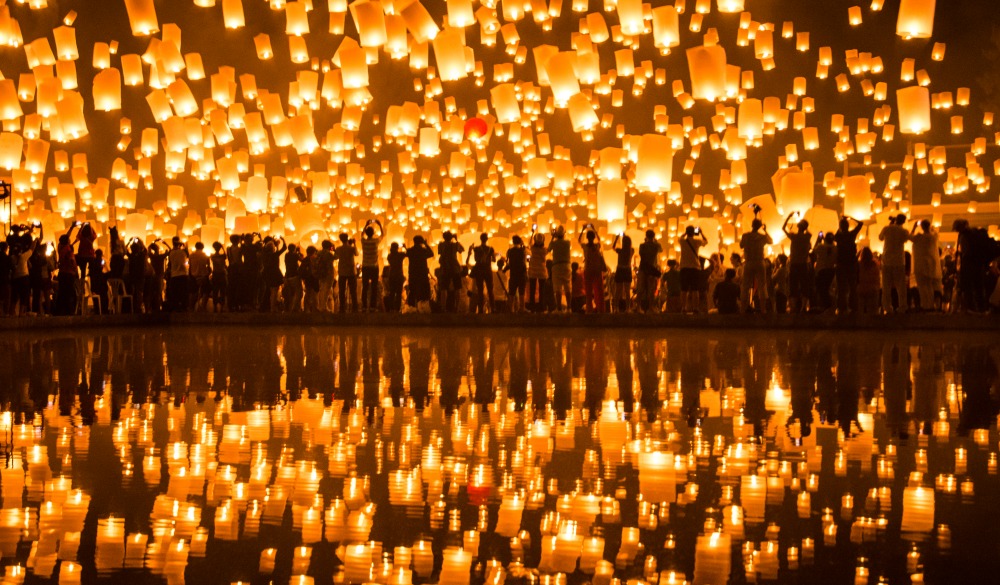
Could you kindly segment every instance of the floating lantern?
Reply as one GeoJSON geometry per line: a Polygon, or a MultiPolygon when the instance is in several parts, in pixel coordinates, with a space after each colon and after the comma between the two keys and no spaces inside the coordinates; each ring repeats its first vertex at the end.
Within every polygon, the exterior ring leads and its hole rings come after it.
{"type": "Polygon", "coordinates": [[[680,40],[679,33],[679,17],[676,7],[667,5],[669,6],[660,6],[653,8],[652,13],[654,45],[661,50],[667,50],[678,45],[680,40]]]}
{"type": "Polygon", "coordinates": [[[687,57],[692,87],[691,95],[696,99],[705,99],[711,102],[726,96],[726,78],[727,70],[725,49],[719,45],[695,47],[687,50],[687,57]]]}
{"type": "Polygon", "coordinates": [[[146,36],[160,32],[153,0],[125,0],[125,5],[132,31],[133,36],[146,36]]]}
{"type": "Polygon", "coordinates": [[[933,32],[933,28],[936,0],[901,0],[897,21],[896,34],[906,39],[917,38],[930,38],[933,32]]]}
{"type": "Polygon", "coordinates": [[[672,177],[672,167],[673,151],[672,142],[670,137],[657,134],[644,134],[639,142],[635,172],[635,183],[637,187],[645,191],[662,192],[670,188],[672,177]]]}
{"type": "Polygon", "coordinates": [[[931,125],[930,118],[930,99],[929,90],[925,87],[914,86],[897,90],[897,105],[899,112],[899,129],[902,134],[920,134],[929,130],[931,125]]]}

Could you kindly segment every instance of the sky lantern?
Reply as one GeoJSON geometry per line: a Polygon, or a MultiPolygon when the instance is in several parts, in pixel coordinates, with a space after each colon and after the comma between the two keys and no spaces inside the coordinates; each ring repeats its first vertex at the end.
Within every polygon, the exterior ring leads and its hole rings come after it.
{"type": "Polygon", "coordinates": [[[917,38],[930,38],[933,33],[933,29],[936,0],[901,0],[897,21],[896,34],[906,39],[917,38]]]}
{"type": "Polygon", "coordinates": [[[739,106],[737,122],[738,126],[738,135],[743,139],[753,140],[762,136],[763,132],[763,104],[760,99],[751,98],[743,101],[739,106]]]}
{"type": "Polygon", "coordinates": [[[270,60],[273,56],[273,50],[271,44],[270,37],[265,33],[261,33],[254,37],[254,46],[259,60],[270,60]]]}
{"type": "Polygon", "coordinates": [[[726,96],[726,77],[727,73],[725,49],[719,45],[694,47],[687,50],[687,57],[691,81],[691,95],[696,99],[705,99],[711,102],[726,96]]]}
{"type": "Polygon", "coordinates": [[[640,189],[653,192],[663,192],[670,188],[672,176],[673,147],[671,139],[667,136],[656,134],[644,134],[639,140],[635,169],[635,184],[640,189]]]}
{"type": "Polygon", "coordinates": [[[597,219],[604,221],[615,221],[625,219],[626,191],[626,182],[622,179],[598,180],[597,187],[597,219]]]}
{"type": "Polygon", "coordinates": [[[224,24],[227,29],[239,29],[245,27],[245,18],[242,0],[222,0],[222,8],[224,24]]]}
{"type": "Polygon", "coordinates": [[[368,0],[351,3],[350,10],[358,31],[361,47],[380,47],[386,43],[387,39],[386,25],[382,7],[379,3],[368,0]]]}
{"type": "Polygon", "coordinates": [[[717,0],[717,8],[720,13],[739,13],[744,11],[744,0],[717,0]]]}
{"type": "Polygon", "coordinates": [[[642,33],[644,28],[642,0],[618,0],[616,4],[617,11],[622,34],[629,36],[637,35],[642,33]]]}
{"type": "Polygon", "coordinates": [[[461,29],[446,29],[436,36],[432,42],[439,75],[442,82],[453,81],[465,78],[468,73],[464,40],[464,36],[461,29]]]}
{"type": "Polygon", "coordinates": [[[930,96],[928,88],[919,86],[913,86],[897,90],[897,108],[899,112],[899,131],[904,134],[920,134],[930,130],[931,125],[930,114],[930,96]]]}
{"type": "Polygon", "coordinates": [[[546,73],[557,105],[566,104],[571,96],[580,93],[580,86],[574,70],[576,54],[572,52],[559,52],[551,56],[546,63],[546,73]]]}
{"type": "Polygon", "coordinates": [[[74,91],[66,91],[62,100],[58,101],[56,106],[57,114],[62,125],[62,129],[64,133],[74,138],[78,138],[87,135],[88,131],[84,111],[84,101],[81,95],[74,91]]]}
{"type": "Polygon", "coordinates": [[[658,6],[652,10],[653,31],[654,45],[662,51],[666,51],[679,44],[679,17],[676,7],[667,5],[669,6],[658,6]]]}
{"type": "Polygon", "coordinates": [[[118,69],[113,68],[109,68],[100,71],[94,76],[93,87],[94,109],[100,111],[106,111],[119,110],[121,107],[121,74],[118,69]]]}
{"type": "Polygon", "coordinates": [[[868,177],[863,175],[848,176],[844,181],[844,215],[852,217],[860,221],[867,221],[872,216],[872,195],[870,189],[870,183],[868,177]]]}
{"type": "Polygon", "coordinates": [[[448,22],[449,26],[463,28],[471,25],[475,23],[475,18],[473,10],[472,0],[447,0],[447,8],[448,22]]]}
{"type": "Polygon", "coordinates": [[[23,115],[23,111],[20,105],[15,84],[13,80],[9,79],[0,79],[0,120],[6,121],[19,118],[23,115]]]}
{"type": "Polygon", "coordinates": [[[465,121],[463,131],[463,135],[465,138],[476,142],[485,137],[488,131],[488,125],[484,119],[477,117],[473,117],[465,121]]]}
{"type": "Polygon", "coordinates": [[[297,36],[301,36],[310,32],[308,19],[307,6],[306,2],[300,1],[295,2],[290,2],[285,5],[284,10],[286,21],[286,34],[297,36]]]}
{"type": "Polygon", "coordinates": [[[343,86],[348,89],[366,87],[369,82],[369,76],[366,53],[365,50],[359,47],[342,47],[338,52],[340,58],[343,86]]]}
{"type": "Polygon", "coordinates": [[[597,126],[600,121],[589,98],[581,92],[571,97],[568,102],[568,106],[572,127],[574,132],[581,132],[590,130],[597,126]]]}
{"type": "Polygon", "coordinates": [[[407,28],[413,36],[419,42],[427,42],[435,39],[441,30],[422,3],[418,0],[414,0],[403,9],[401,13],[407,28]]]}
{"type": "Polygon", "coordinates": [[[803,214],[814,205],[814,176],[811,168],[801,169],[793,167],[778,172],[772,180],[776,180],[777,206],[783,214],[794,213],[803,214]]]}
{"type": "MultiPolygon", "coordinates": [[[[419,130],[419,143],[418,151],[420,156],[429,157],[437,156],[440,152],[440,134],[435,128],[429,127],[424,127],[419,130]]],[[[468,130],[465,135],[468,137],[468,130]]]]}
{"type": "Polygon", "coordinates": [[[490,90],[491,101],[497,116],[497,122],[501,124],[513,123],[520,120],[521,114],[514,85],[510,83],[506,83],[497,85],[490,90]]]}
{"type": "Polygon", "coordinates": [[[76,29],[68,26],[61,26],[52,30],[56,46],[56,53],[60,60],[72,61],[79,58],[79,54],[76,39],[76,29]]]}
{"type": "Polygon", "coordinates": [[[154,0],[125,0],[125,5],[132,31],[133,36],[147,36],[159,32],[159,26],[155,9],[154,0]]]}
{"type": "Polygon", "coordinates": [[[4,132],[0,134],[0,167],[9,171],[19,167],[21,162],[23,145],[23,138],[19,134],[12,132],[4,132]]]}

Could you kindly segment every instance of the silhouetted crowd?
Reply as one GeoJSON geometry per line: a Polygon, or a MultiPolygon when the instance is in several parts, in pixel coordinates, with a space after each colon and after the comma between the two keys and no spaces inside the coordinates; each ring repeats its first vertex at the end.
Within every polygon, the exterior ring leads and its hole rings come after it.
{"type": "Polygon", "coordinates": [[[1000,310],[1000,243],[962,218],[953,223],[957,244],[944,251],[929,220],[915,222],[906,230],[906,217],[900,213],[879,231],[880,252],[858,244],[863,223],[844,216],[836,232],[812,234],[806,220],[794,222],[790,214],[782,228],[788,239],[788,253],[767,254],[774,240],[759,218],[737,242],[742,253],[704,255],[710,239],[690,225],[678,236],[677,258],[660,265],[664,250],[651,229],[637,246],[628,235],[618,234],[606,249],[593,224],[586,224],[573,243],[561,225],[546,234],[534,231],[526,237],[512,236],[508,250],[494,250],[486,233],[468,249],[448,230],[434,247],[418,234],[408,246],[394,241],[383,254],[383,227],[377,219],[368,221],[360,234],[341,233],[335,242],[327,239],[305,247],[259,233],[230,235],[229,245],[196,243],[192,251],[179,237],[147,243],[134,237],[126,241],[111,227],[107,253],[96,246],[98,235],[88,223],[76,223],[52,245],[44,243],[41,226],[13,226],[5,242],[0,243],[0,315],[61,315],[200,311],[263,312],[387,312],[516,313],[525,312],[808,313],[987,312],[1000,310]]]}

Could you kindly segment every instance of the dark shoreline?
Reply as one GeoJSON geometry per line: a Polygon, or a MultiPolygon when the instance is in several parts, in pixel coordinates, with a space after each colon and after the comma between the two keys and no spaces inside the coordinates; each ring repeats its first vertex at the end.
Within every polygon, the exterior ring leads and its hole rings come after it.
{"type": "Polygon", "coordinates": [[[506,314],[484,315],[460,314],[394,314],[378,313],[360,314],[278,313],[160,313],[147,315],[128,315],[0,318],[0,331],[18,332],[23,331],[68,329],[79,331],[91,328],[203,326],[277,326],[403,328],[410,327],[445,328],[477,328],[664,329],[842,331],[1000,331],[1000,315],[951,314],[910,314],[886,316],[868,315],[760,315],[606,314],[594,315],[566,314],[506,314]]]}

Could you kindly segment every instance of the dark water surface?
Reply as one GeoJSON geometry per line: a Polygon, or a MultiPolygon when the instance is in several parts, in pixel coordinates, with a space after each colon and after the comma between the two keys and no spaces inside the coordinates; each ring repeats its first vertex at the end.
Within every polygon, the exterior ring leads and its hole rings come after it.
{"type": "Polygon", "coordinates": [[[726,582],[880,583],[988,583],[1000,572],[1000,486],[997,478],[998,336],[943,333],[801,333],[403,329],[189,328],[15,334],[0,342],[0,427],[6,463],[1,477],[0,560],[8,580],[143,583],[363,583],[520,584],[726,582]]]}

